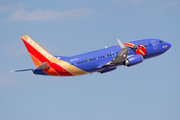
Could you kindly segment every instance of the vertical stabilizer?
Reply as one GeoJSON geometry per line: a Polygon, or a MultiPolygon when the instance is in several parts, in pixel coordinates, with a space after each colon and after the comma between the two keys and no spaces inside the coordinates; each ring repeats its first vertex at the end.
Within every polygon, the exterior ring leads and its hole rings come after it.
{"type": "Polygon", "coordinates": [[[53,61],[58,59],[56,59],[56,58],[49,53],[38,44],[31,38],[27,35],[26,36],[22,36],[22,39],[32,59],[36,67],[39,67],[42,63],[47,62],[50,64],[53,59],[53,61]]]}

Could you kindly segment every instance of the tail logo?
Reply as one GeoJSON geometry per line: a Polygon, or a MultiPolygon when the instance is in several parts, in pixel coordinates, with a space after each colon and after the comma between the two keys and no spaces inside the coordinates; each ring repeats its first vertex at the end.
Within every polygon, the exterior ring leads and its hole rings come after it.
{"type": "Polygon", "coordinates": [[[52,56],[41,47],[30,38],[29,39],[28,37],[27,42],[32,46],[43,55],[48,59],[50,60],[52,56]]]}

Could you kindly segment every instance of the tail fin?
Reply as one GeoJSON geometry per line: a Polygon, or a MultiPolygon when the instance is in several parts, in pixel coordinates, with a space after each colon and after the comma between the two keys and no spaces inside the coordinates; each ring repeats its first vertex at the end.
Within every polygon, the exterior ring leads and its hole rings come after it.
{"type": "Polygon", "coordinates": [[[43,63],[48,62],[50,64],[52,61],[57,60],[56,58],[49,53],[38,44],[32,39],[27,35],[25,36],[23,36],[21,37],[31,57],[36,67],[38,67],[43,63]]]}
{"type": "MultiPolygon", "coordinates": [[[[88,72],[86,72],[74,66],[69,63],[62,60],[59,60],[57,59],[49,53],[33,40],[27,35],[26,36],[22,36],[22,39],[32,59],[34,63],[37,68],[33,69],[32,69],[35,74],[47,75],[54,76],[70,76],[79,75],[88,74],[88,72]]],[[[25,71],[24,69],[23,71],[25,71]]]]}

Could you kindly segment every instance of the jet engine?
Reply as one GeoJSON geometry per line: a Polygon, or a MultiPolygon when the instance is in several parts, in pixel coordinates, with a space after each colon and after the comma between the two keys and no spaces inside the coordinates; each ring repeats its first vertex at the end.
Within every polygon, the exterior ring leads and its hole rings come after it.
{"type": "Polygon", "coordinates": [[[142,55],[138,54],[137,55],[133,55],[128,57],[124,63],[124,65],[130,67],[128,66],[132,66],[140,63],[143,62],[143,58],[142,55]]]}

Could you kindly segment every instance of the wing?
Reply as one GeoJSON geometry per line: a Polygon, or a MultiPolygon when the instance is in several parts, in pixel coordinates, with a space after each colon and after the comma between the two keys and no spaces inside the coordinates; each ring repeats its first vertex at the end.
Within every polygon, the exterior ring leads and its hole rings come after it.
{"type": "Polygon", "coordinates": [[[127,47],[125,46],[124,45],[119,39],[116,40],[118,41],[120,48],[121,46],[121,52],[119,52],[119,54],[110,62],[103,66],[112,65],[119,64],[125,61],[128,55],[129,51],[127,47]]]}

